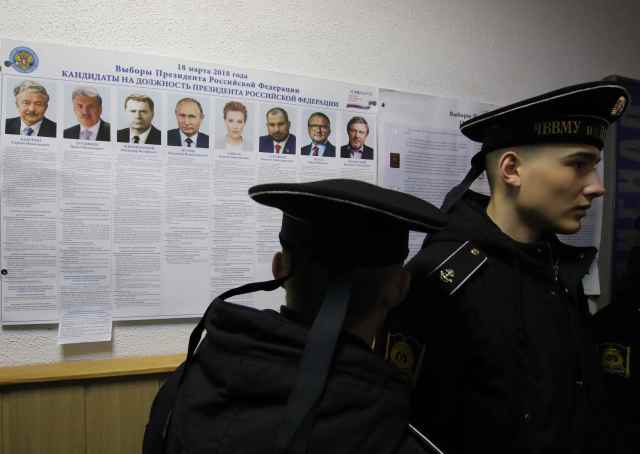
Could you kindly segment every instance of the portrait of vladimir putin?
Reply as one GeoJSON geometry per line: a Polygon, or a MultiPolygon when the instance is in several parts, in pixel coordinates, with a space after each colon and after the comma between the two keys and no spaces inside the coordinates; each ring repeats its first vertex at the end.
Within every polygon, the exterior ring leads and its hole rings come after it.
{"type": "Polygon", "coordinates": [[[205,116],[200,102],[192,98],[182,98],[176,104],[174,111],[178,128],[172,129],[167,131],[167,144],[170,146],[180,146],[190,148],[194,147],[201,148],[209,148],[209,136],[200,131],[201,126],[205,116]]]}

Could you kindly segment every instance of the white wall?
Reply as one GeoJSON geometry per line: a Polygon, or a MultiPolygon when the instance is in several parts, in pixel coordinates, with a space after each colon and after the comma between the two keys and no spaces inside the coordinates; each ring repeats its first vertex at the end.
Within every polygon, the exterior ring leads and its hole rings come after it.
{"type": "MultiPolygon", "coordinates": [[[[640,39],[637,21],[640,17],[639,0],[442,0],[286,0],[278,1],[256,0],[104,1],[44,0],[34,1],[0,0],[0,33],[2,37],[155,54],[346,81],[408,91],[503,104],[569,84],[596,79],[614,73],[640,79],[640,39]]],[[[113,343],[57,347],[55,327],[3,327],[0,332],[0,366],[102,357],[165,354],[184,351],[193,321],[168,322],[116,323],[113,343]]]]}

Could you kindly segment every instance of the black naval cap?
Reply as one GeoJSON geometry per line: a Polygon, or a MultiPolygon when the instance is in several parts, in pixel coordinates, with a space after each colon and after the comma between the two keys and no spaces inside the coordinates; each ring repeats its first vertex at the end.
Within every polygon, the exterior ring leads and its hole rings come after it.
{"type": "Polygon", "coordinates": [[[446,197],[442,208],[446,211],[459,199],[470,185],[482,172],[485,166],[484,157],[488,152],[498,149],[516,146],[558,143],[589,144],[603,149],[608,127],[621,117],[630,102],[630,95],[623,86],[615,82],[603,80],[579,84],[556,90],[502,107],[467,120],[460,125],[461,132],[471,140],[482,143],[482,148],[472,159],[472,168],[461,184],[455,187],[446,197]]]}
{"type": "Polygon", "coordinates": [[[309,250],[315,260],[345,267],[362,266],[379,266],[402,263],[408,255],[408,231],[430,232],[441,229],[446,222],[446,216],[430,203],[408,194],[388,189],[361,181],[348,179],[330,179],[305,183],[275,183],[258,185],[249,189],[250,198],[262,204],[283,210],[282,226],[279,236],[282,245],[289,248],[303,247],[309,250]]]}
{"type": "Polygon", "coordinates": [[[630,101],[630,95],[622,85],[607,81],[596,81],[566,87],[512,104],[480,115],[463,122],[460,126],[461,132],[471,140],[482,143],[481,153],[512,146],[551,143],[568,143],[591,144],[602,150],[609,125],[621,117],[630,101]]]}

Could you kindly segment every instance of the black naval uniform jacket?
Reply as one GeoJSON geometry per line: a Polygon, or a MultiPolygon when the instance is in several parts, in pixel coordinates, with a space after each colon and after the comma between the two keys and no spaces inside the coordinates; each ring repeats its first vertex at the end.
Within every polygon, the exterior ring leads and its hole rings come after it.
{"type": "MultiPolygon", "coordinates": [[[[167,435],[166,452],[162,446],[162,435],[175,392],[177,373],[170,376],[155,398],[146,430],[143,450],[144,454],[157,454],[274,453],[275,441],[289,394],[295,382],[308,327],[272,310],[262,311],[225,302],[215,302],[206,319],[206,334],[179,390],[167,435]]],[[[319,406],[315,412],[315,419],[308,444],[308,453],[402,453],[425,452],[409,433],[408,422],[410,411],[410,386],[400,372],[377,355],[363,341],[344,333],[339,341],[331,373],[319,406]]]]}
{"type": "Polygon", "coordinates": [[[577,248],[563,244],[554,237],[534,244],[519,243],[502,233],[486,214],[487,197],[469,191],[452,209],[448,228],[426,240],[422,251],[407,264],[413,278],[410,298],[396,317],[396,328],[424,343],[424,352],[413,398],[413,423],[447,453],[564,453],[615,452],[607,440],[608,429],[603,426],[603,389],[594,346],[588,326],[589,313],[581,282],[595,256],[595,248],[577,248]],[[472,241],[454,253],[467,240],[472,241]]]}

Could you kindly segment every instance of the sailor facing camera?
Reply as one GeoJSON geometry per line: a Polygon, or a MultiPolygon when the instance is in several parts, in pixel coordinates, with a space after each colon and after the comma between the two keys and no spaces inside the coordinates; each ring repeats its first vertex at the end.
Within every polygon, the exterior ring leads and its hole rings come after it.
{"type": "Polygon", "coordinates": [[[429,237],[407,267],[412,275],[412,289],[408,299],[391,318],[389,339],[410,338],[423,359],[415,374],[416,388],[412,399],[413,423],[447,453],[615,453],[620,448],[611,425],[589,322],[590,315],[581,283],[595,256],[596,249],[574,247],[560,242],[555,235],[579,232],[590,204],[605,191],[596,169],[609,125],[619,119],[629,102],[629,93],[617,83],[601,81],[564,88],[480,115],[461,124],[461,133],[483,146],[472,159],[472,167],[464,181],[447,195],[443,207],[449,216],[448,228],[429,237]],[[492,195],[487,197],[468,190],[470,184],[485,170],[492,195]]]}
{"type": "Polygon", "coordinates": [[[272,265],[274,281],[250,284],[224,293],[213,301],[192,334],[186,360],[160,390],[154,402],[145,435],[144,453],[200,453],[231,452],[254,453],[359,453],[439,452],[419,432],[408,426],[410,386],[405,374],[372,351],[371,345],[388,312],[403,300],[409,288],[409,274],[401,267],[408,253],[408,231],[434,232],[445,224],[445,216],[433,206],[415,197],[359,181],[335,179],[308,183],[264,184],[249,189],[249,196],[259,203],[283,210],[280,240],[283,250],[274,254],[272,265]],[[279,311],[251,309],[224,301],[233,296],[261,290],[273,290],[281,286],[286,290],[286,303],[279,311]],[[355,234],[344,236],[345,229],[355,234]]]}

